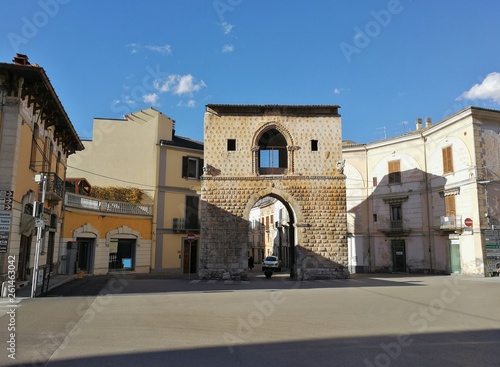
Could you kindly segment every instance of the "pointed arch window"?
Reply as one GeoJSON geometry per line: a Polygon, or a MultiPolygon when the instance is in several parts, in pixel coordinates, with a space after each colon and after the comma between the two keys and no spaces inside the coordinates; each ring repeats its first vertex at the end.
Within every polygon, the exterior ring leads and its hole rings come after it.
{"type": "Polygon", "coordinates": [[[288,159],[287,142],[283,134],[276,129],[270,129],[263,133],[258,142],[259,149],[258,160],[258,170],[260,175],[286,174],[288,167],[288,159]]]}

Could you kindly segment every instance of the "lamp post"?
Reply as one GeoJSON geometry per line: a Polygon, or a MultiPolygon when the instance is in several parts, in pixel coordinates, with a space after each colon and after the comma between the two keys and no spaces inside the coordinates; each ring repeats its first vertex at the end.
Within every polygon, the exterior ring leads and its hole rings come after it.
{"type": "Polygon", "coordinates": [[[38,281],[38,277],[39,259],[42,236],[42,228],[44,225],[43,214],[44,216],[44,206],[47,180],[47,176],[43,173],[42,173],[35,176],[35,182],[42,183],[42,194],[41,201],[36,201],[33,210],[33,215],[35,218],[35,220],[37,231],[35,254],[33,272],[32,277],[32,281],[31,298],[34,298],[36,295],[36,290],[38,281]]]}

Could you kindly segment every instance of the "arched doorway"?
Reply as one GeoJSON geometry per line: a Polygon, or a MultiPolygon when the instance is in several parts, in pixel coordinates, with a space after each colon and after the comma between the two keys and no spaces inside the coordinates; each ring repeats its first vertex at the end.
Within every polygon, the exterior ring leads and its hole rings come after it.
{"type": "Polygon", "coordinates": [[[248,256],[252,256],[254,261],[261,264],[264,259],[269,256],[274,256],[278,258],[281,265],[281,269],[288,272],[290,277],[294,278],[296,274],[295,269],[295,215],[291,206],[279,196],[275,194],[269,194],[257,200],[250,210],[248,221],[249,221],[249,229],[248,256]]]}

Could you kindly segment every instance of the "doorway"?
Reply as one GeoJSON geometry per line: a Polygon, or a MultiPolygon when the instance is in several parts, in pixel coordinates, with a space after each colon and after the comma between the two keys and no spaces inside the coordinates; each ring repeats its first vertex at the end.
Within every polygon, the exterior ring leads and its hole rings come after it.
{"type": "Polygon", "coordinates": [[[85,273],[89,274],[93,273],[92,264],[93,266],[94,248],[94,239],[88,238],[78,238],[77,240],[78,244],[77,249],[77,266],[79,270],[85,273]]]}
{"type": "Polygon", "coordinates": [[[249,213],[248,221],[249,225],[249,245],[247,253],[252,254],[259,254],[253,258],[257,263],[261,262],[265,257],[270,255],[277,256],[281,263],[282,267],[288,270],[291,278],[295,278],[296,274],[295,243],[295,215],[289,203],[277,195],[272,194],[262,197],[254,203],[249,213]]]}
{"type": "Polygon", "coordinates": [[[405,240],[392,240],[391,242],[392,246],[393,268],[393,272],[406,272],[406,257],[405,244],[405,240]]]}
{"type": "Polygon", "coordinates": [[[197,240],[190,241],[184,238],[183,243],[183,274],[192,274],[197,272],[197,240]]]}
{"type": "Polygon", "coordinates": [[[461,274],[460,255],[460,251],[459,240],[450,240],[449,248],[450,256],[450,263],[451,273],[457,274],[461,274]]]}
{"type": "Polygon", "coordinates": [[[28,280],[29,274],[30,255],[31,249],[32,236],[21,235],[21,239],[19,255],[18,263],[17,280],[22,281],[28,280]]]}
{"type": "Polygon", "coordinates": [[[109,264],[109,270],[134,270],[135,264],[135,257],[136,239],[111,239],[110,243],[109,264]]]}

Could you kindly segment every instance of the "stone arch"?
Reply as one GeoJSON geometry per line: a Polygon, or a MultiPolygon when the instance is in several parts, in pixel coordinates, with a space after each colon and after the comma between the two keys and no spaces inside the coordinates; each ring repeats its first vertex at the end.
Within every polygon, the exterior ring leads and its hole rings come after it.
{"type": "Polygon", "coordinates": [[[294,145],[294,140],[291,133],[284,126],[277,122],[272,121],[264,124],[254,133],[252,140],[252,145],[251,149],[253,153],[252,156],[252,161],[253,173],[258,175],[265,174],[274,174],[272,173],[283,174],[292,173],[294,170],[294,149],[292,148],[294,145]],[[279,150],[283,151],[279,153],[279,168],[277,172],[267,172],[261,167],[260,156],[262,149],[261,141],[265,134],[274,130],[279,133],[283,137],[287,144],[279,150]]]}
{"type": "Polygon", "coordinates": [[[249,196],[245,208],[243,212],[243,218],[248,218],[251,210],[257,201],[266,196],[271,196],[276,198],[289,206],[295,219],[296,223],[304,223],[304,217],[302,213],[301,207],[293,197],[289,193],[275,187],[268,187],[253,194],[249,196]]]}
{"type": "Polygon", "coordinates": [[[110,246],[109,245],[111,238],[131,238],[136,239],[136,245],[140,247],[141,241],[141,236],[140,232],[134,230],[126,226],[122,226],[115,229],[107,232],[106,235],[106,246],[110,246]]]}
{"type": "Polygon", "coordinates": [[[99,232],[92,224],[88,223],[87,223],[82,226],[77,228],[73,231],[73,238],[76,239],[77,237],[90,238],[94,238],[98,239],[99,237],[99,232]]]}
{"type": "Polygon", "coordinates": [[[258,147],[260,139],[265,132],[269,130],[274,129],[278,130],[285,137],[288,146],[294,146],[294,140],[291,134],[288,129],[278,122],[274,121],[271,121],[264,124],[258,129],[256,131],[252,139],[252,147],[258,147]]]}
{"type": "Polygon", "coordinates": [[[295,249],[298,243],[300,243],[302,239],[300,233],[297,229],[300,225],[297,223],[303,223],[304,217],[302,213],[301,206],[289,193],[275,187],[269,187],[256,192],[248,197],[246,206],[243,212],[243,218],[247,220],[250,216],[250,212],[257,202],[261,199],[267,197],[273,197],[281,202],[288,212],[289,222],[289,230],[287,237],[290,242],[290,253],[286,261],[283,257],[282,261],[289,264],[290,277],[294,278],[297,272],[295,260],[295,249]]]}

